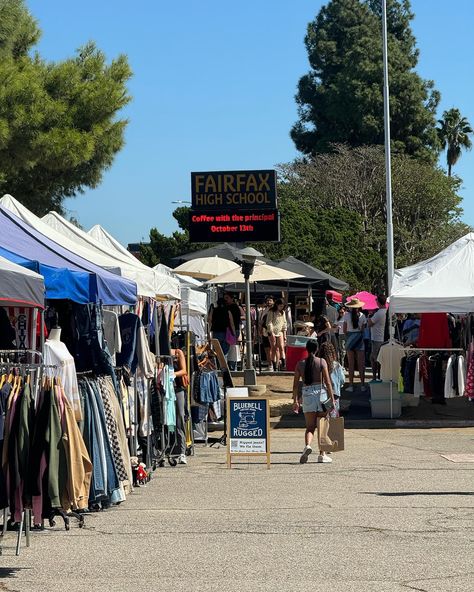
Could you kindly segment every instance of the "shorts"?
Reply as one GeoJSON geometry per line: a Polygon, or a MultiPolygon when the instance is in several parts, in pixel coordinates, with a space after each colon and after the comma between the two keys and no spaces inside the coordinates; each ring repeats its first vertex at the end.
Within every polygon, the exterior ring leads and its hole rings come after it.
{"type": "Polygon", "coordinates": [[[365,347],[364,340],[362,332],[356,331],[358,332],[350,332],[346,334],[346,351],[365,351],[365,347]]]}
{"type": "Polygon", "coordinates": [[[371,355],[370,357],[372,362],[377,362],[378,355],[381,347],[383,344],[383,342],[375,341],[371,341],[371,355]]]}
{"type": "Polygon", "coordinates": [[[319,385],[304,385],[302,389],[302,395],[303,403],[302,405],[304,413],[316,412],[317,413],[323,413],[326,411],[323,407],[321,401],[326,401],[328,397],[326,390],[323,386],[318,384],[319,385]]]}

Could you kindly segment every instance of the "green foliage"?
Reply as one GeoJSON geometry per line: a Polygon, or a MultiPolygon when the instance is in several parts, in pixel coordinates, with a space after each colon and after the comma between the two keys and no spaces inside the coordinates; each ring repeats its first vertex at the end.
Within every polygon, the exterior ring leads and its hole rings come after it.
{"type": "Polygon", "coordinates": [[[104,170],[111,166],[116,153],[123,147],[126,120],[117,118],[117,114],[131,100],[126,88],[131,72],[126,57],[122,55],[108,63],[104,54],[91,42],[78,50],[76,56],[58,63],[47,62],[29,52],[40,36],[38,27],[21,0],[0,0],[0,192],[11,194],[40,216],[52,208],[60,211],[63,199],[83,192],[86,187],[96,187],[101,181],[104,170]]]}
{"type": "Polygon", "coordinates": [[[443,150],[447,149],[448,176],[451,176],[452,167],[457,163],[461,155],[462,148],[469,149],[473,146],[469,136],[473,134],[473,130],[467,119],[461,115],[459,109],[453,108],[444,112],[442,119],[438,120],[439,126],[437,130],[441,144],[443,150]]]}
{"type": "MultiPolygon", "coordinates": [[[[291,136],[298,150],[309,155],[330,150],[333,143],[346,143],[352,146],[383,144],[384,138],[383,113],[383,77],[381,23],[381,0],[331,0],[320,11],[315,20],[309,24],[305,40],[311,71],[300,79],[296,99],[299,109],[299,121],[292,127],[291,136]]],[[[422,80],[414,70],[418,60],[418,52],[410,26],[412,16],[409,0],[388,0],[389,68],[391,103],[391,131],[393,147],[397,151],[431,160],[435,157],[438,144],[435,126],[435,113],[440,94],[433,90],[433,82],[422,80]]]]}
{"type": "Polygon", "coordinates": [[[258,243],[252,245],[272,260],[279,260],[291,255],[349,283],[354,288],[361,288],[367,285],[364,279],[376,276],[382,264],[379,252],[367,248],[366,256],[361,257],[361,251],[364,247],[366,240],[361,216],[356,212],[351,212],[341,208],[326,209],[315,207],[310,197],[311,191],[306,194],[293,184],[286,183],[279,186],[279,203],[281,214],[282,242],[278,244],[258,243]]]}
{"type": "MultiPolygon", "coordinates": [[[[292,206],[286,214],[295,218],[294,226],[298,223],[300,212],[307,211],[307,218],[325,220],[319,212],[324,212],[328,223],[327,232],[315,232],[312,261],[320,261],[322,269],[334,275],[342,266],[341,257],[347,267],[346,274],[339,272],[339,277],[349,282],[353,288],[372,288],[384,286],[386,273],[386,237],[384,156],[382,147],[370,146],[352,149],[343,145],[332,145],[330,153],[316,155],[311,159],[280,166],[283,182],[280,194],[288,196],[292,206]],[[321,251],[329,255],[321,255],[321,251]]],[[[393,157],[392,168],[394,242],[396,267],[402,267],[430,257],[470,230],[460,219],[462,213],[461,200],[457,193],[459,181],[446,176],[443,171],[426,162],[399,153],[393,157]]],[[[286,253],[302,258],[307,256],[298,233],[283,233],[286,253]]],[[[309,228],[300,234],[305,237],[309,228]]]]}

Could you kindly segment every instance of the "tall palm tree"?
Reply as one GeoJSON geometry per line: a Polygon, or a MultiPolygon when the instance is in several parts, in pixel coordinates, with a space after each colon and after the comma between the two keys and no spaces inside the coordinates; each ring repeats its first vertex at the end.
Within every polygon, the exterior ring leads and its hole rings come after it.
{"type": "Polygon", "coordinates": [[[473,133],[473,129],[467,119],[461,116],[459,109],[453,108],[444,112],[442,119],[437,121],[440,125],[437,129],[439,138],[443,149],[447,149],[448,176],[451,176],[452,167],[456,164],[460,157],[462,148],[469,149],[473,146],[469,136],[473,133]]]}

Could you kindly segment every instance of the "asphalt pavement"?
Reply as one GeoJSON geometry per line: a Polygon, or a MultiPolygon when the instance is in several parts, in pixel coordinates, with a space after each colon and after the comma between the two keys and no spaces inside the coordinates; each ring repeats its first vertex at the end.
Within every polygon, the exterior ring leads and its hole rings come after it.
{"type": "Polygon", "coordinates": [[[272,467],[268,471],[262,460],[239,460],[231,471],[226,468],[225,448],[197,446],[197,455],[189,460],[188,466],[158,468],[148,486],[139,488],[120,507],[87,516],[84,530],[73,523],[68,533],[59,524],[53,529],[32,533],[31,547],[22,549],[20,557],[14,555],[15,533],[7,532],[0,561],[0,592],[99,592],[145,590],[184,592],[271,592],[277,591],[340,592],[472,592],[474,583],[474,428],[457,429],[393,430],[346,430],[346,451],[334,454],[333,464],[318,464],[314,453],[305,466],[298,463],[304,437],[300,430],[272,430],[272,467]]]}

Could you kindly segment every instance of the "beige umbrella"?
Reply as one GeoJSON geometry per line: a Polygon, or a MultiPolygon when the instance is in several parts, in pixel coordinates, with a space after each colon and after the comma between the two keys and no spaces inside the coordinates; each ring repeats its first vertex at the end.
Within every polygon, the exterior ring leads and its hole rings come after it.
{"type": "MultiPolygon", "coordinates": [[[[250,282],[254,282],[288,280],[296,279],[302,277],[300,274],[297,274],[290,271],[257,261],[254,268],[253,273],[250,277],[250,282]]],[[[223,284],[244,283],[245,279],[241,271],[240,266],[239,268],[227,272],[213,278],[206,283],[208,284],[223,284]]]]}
{"type": "Polygon", "coordinates": [[[195,278],[208,280],[220,275],[240,269],[240,266],[235,262],[215,256],[211,257],[198,258],[187,261],[171,271],[181,275],[186,275],[195,278]]]}

